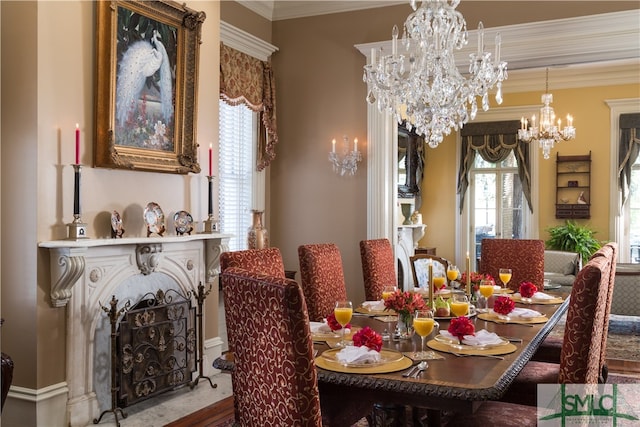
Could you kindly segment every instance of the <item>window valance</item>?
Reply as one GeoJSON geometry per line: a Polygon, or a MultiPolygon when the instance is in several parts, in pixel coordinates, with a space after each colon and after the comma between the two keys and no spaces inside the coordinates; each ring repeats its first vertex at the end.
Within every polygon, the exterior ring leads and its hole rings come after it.
{"type": "Polygon", "coordinates": [[[469,172],[473,165],[477,152],[487,162],[496,163],[506,159],[513,150],[518,167],[518,173],[522,186],[523,193],[532,213],[531,194],[530,159],[528,145],[518,140],[517,133],[520,126],[520,120],[512,121],[502,121],[465,124],[460,132],[462,141],[461,154],[459,167],[457,192],[459,196],[460,212],[462,212],[465,194],[469,185],[469,172]]]}
{"type": "Polygon", "coordinates": [[[640,113],[631,113],[629,114],[621,114],[619,118],[620,139],[619,142],[618,184],[621,192],[621,207],[625,204],[628,196],[631,174],[632,165],[636,162],[640,149],[640,113]]]}
{"type": "Polygon", "coordinates": [[[230,105],[237,105],[244,104],[253,111],[260,113],[260,128],[258,146],[258,157],[256,166],[258,171],[264,169],[275,157],[275,146],[278,141],[276,119],[275,81],[270,61],[262,61],[242,52],[236,50],[220,43],[220,98],[230,105]]]}

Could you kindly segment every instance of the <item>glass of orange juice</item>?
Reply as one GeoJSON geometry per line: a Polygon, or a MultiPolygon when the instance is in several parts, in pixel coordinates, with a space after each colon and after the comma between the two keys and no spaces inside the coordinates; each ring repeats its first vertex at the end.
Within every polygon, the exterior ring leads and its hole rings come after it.
{"type": "Polygon", "coordinates": [[[451,282],[457,280],[460,275],[460,272],[457,266],[453,265],[449,265],[447,268],[447,278],[449,282],[449,283],[451,287],[451,282]]]}
{"type": "Polygon", "coordinates": [[[339,346],[344,347],[346,346],[345,337],[345,327],[350,321],[352,317],[353,311],[353,306],[351,301],[337,301],[334,310],[334,314],[337,322],[342,326],[341,331],[341,340],[339,346]]]}
{"type": "Polygon", "coordinates": [[[450,306],[450,310],[453,315],[457,317],[466,316],[469,312],[469,299],[467,295],[461,292],[453,294],[451,299],[450,306]]]}
{"type": "MultiPolygon", "coordinates": [[[[387,328],[381,335],[383,340],[390,340],[392,335],[391,330],[391,323],[396,320],[395,316],[388,315],[382,319],[387,324],[387,328]]],[[[397,291],[397,286],[393,285],[388,285],[383,287],[382,295],[382,299],[385,301],[397,291]]]]}
{"type": "Polygon", "coordinates": [[[502,283],[503,283],[502,292],[506,292],[507,290],[507,285],[510,280],[511,280],[512,274],[512,270],[508,268],[503,268],[499,269],[499,276],[502,283]]]}
{"type": "Polygon", "coordinates": [[[483,312],[489,312],[489,298],[493,295],[494,289],[494,280],[484,279],[480,283],[479,288],[480,296],[478,300],[478,311],[483,312]]]}
{"type": "Polygon", "coordinates": [[[440,290],[446,286],[446,280],[444,276],[434,276],[432,279],[433,282],[434,292],[436,292],[440,290]]]}
{"type": "Polygon", "coordinates": [[[438,324],[434,320],[434,315],[432,310],[427,309],[425,310],[417,310],[414,314],[413,324],[414,330],[421,338],[421,348],[420,352],[414,352],[412,359],[417,360],[425,360],[434,358],[434,351],[424,351],[425,343],[425,338],[430,335],[438,324]]]}

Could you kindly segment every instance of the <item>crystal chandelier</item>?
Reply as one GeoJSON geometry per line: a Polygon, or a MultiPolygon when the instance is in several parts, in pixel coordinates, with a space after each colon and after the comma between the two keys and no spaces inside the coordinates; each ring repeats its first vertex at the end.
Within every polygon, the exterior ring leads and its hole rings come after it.
{"type": "Polygon", "coordinates": [[[353,176],[357,170],[357,163],[363,159],[357,147],[358,143],[358,139],[354,138],[353,150],[349,151],[349,140],[346,134],[343,138],[343,146],[340,154],[336,152],[336,139],[332,139],[332,150],[329,154],[329,160],[333,166],[333,170],[341,176],[348,175],[353,176]]]}
{"type": "Polygon", "coordinates": [[[573,125],[573,117],[568,114],[567,119],[568,125],[562,128],[561,123],[561,119],[557,119],[557,127],[555,124],[555,114],[554,109],[550,105],[553,101],[553,95],[548,92],[548,67],[546,70],[546,79],[545,92],[541,97],[541,101],[544,105],[540,110],[539,126],[536,126],[536,116],[532,115],[530,128],[527,119],[521,117],[521,128],[518,132],[518,138],[522,141],[528,143],[538,141],[539,145],[542,149],[544,159],[549,159],[550,151],[557,142],[570,140],[575,138],[576,131],[573,125]]]}
{"type": "Polygon", "coordinates": [[[416,8],[416,0],[410,0],[414,12],[406,18],[401,42],[404,50],[401,54],[398,50],[398,27],[394,25],[392,33],[392,50],[390,55],[385,55],[372,48],[370,63],[364,67],[365,71],[363,79],[368,85],[367,101],[371,104],[377,103],[379,111],[389,111],[399,123],[407,118],[407,128],[423,135],[430,147],[436,147],[452,129],[458,130],[471,119],[475,118],[477,111],[476,97],[480,96],[483,111],[489,110],[488,90],[497,85],[496,102],[502,104],[501,82],[507,78],[507,63],[500,60],[501,36],[497,33],[494,59],[491,53],[484,51],[484,29],[481,21],[478,28],[478,50],[470,55],[469,78],[462,77],[455,64],[454,49],[460,50],[468,41],[466,23],[461,13],[455,10],[461,0],[438,0],[422,1],[420,7],[416,8]]]}

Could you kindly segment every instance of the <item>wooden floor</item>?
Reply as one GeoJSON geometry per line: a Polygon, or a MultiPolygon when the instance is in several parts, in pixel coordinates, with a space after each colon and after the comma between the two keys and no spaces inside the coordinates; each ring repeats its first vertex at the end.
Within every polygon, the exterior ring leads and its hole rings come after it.
{"type": "Polygon", "coordinates": [[[204,408],[198,411],[166,425],[165,427],[227,427],[232,426],[234,419],[234,414],[233,397],[231,396],[204,408]]]}

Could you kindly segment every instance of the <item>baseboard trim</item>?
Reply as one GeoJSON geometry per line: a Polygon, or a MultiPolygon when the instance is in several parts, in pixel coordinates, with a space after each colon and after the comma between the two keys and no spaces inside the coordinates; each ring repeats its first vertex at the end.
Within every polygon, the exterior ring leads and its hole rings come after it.
{"type": "Polygon", "coordinates": [[[63,394],[67,394],[69,390],[66,382],[62,382],[39,389],[34,389],[12,385],[9,390],[8,397],[24,401],[39,403],[53,398],[63,394]]]}

